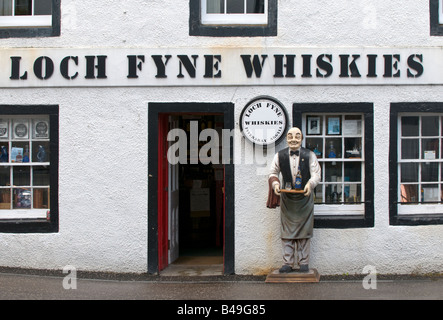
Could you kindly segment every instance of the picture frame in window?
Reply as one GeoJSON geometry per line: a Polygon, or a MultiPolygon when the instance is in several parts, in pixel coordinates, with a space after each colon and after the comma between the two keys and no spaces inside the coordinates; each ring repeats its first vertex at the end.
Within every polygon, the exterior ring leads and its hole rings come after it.
{"type": "Polygon", "coordinates": [[[307,135],[320,135],[321,133],[321,118],[318,116],[307,116],[307,135]]]}
{"type": "Polygon", "coordinates": [[[330,135],[340,135],[341,133],[341,126],[340,117],[328,117],[328,124],[327,129],[328,127],[327,134],[330,135]]]}

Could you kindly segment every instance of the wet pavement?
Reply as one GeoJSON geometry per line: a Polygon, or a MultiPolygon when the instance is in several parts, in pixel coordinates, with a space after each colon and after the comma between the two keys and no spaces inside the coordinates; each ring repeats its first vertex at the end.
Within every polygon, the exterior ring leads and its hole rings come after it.
{"type": "Polygon", "coordinates": [[[0,273],[0,300],[208,300],[249,300],[364,300],[443,300],[443,278],[442,274],[428,276],[378,276],[372,284],[370,289],[365,289],[363,277],[322,276],[319,283],[286,283],[280,284],[265,283],[265,276],[218,276],[196,277],[133,275],[121,275],[79,274],[75,279],[68,274],[53,274],[17,272],[7,270],[0,273]]]}

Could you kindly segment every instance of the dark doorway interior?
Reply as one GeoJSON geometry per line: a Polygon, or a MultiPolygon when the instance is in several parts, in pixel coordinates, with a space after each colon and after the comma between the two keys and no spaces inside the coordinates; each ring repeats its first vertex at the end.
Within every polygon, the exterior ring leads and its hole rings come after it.
{"type": "MultiPolygon", "coordinates": [[[[205,164],[200,161],[193,163],[191,149],[191,141],[188,140],[188,164],[179,164],[179,184],[180,188],[179,199],[179,259],[183,257],[222,257],[223,253],[223,217],[224,168],[221,162],[221,153],[218,163],[213,163],[205,164]]],[[[223,127],[223,115],[209,115],[189,114],[179,117],[180,128],[184,128],[189,133],[191,125],[198,126],[198,135],[205,129],[213,129],[220,132],[223,127]]],[[[198,141],[199,150],[207,143],[207,141],[198,141]]],[[[195,261],[205,261],[203,258],[195,261]]],[[[188,133],[188,139],[192,138],[188,133]]],[[[222,258],[217,261],[222,262],[222,258]]],[[[199,157],[203,156],[199,153],[199,157]]]]}

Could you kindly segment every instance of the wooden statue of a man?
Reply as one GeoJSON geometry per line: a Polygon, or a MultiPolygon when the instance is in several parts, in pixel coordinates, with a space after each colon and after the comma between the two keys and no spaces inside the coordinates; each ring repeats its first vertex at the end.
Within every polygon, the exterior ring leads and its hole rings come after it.
{"type": "MultiPolygon", "coordinates": [[[[317,186],[321,179],[321,168],[315,154],[308,149],[301,147],[303,136],[299,128],[294,127],[289,130],[286,138],[288,147],[276,153],[272,162],[269,177],[269,185],[272,190],[280,201],[281,221],[281,237],[282,241],[283,265],[278,272],[282,273],[286,273],[294,271],[293,267],[295,260],[295,252],[298,256],[298,263],[300,267],[298,271],[303,272],[309,272],[310,242],[313,235],[314,213],[314,207],[313,190],[317,186]],[[290,183],[293,189],[295,187],[297,172],[301,172],[301,185],[302,193],[287,193],[279,192],[290,183]],[[282,177],[282,183],[279,181],[280,173],[282,177]]],[[[270,200],[268,198],[268,207],[276,207],[269,204],[270,200]]]]}

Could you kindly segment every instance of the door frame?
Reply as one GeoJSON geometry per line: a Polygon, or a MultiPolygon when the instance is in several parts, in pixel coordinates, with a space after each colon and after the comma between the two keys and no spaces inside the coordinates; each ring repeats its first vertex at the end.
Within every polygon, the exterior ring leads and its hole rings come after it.
{"type": "MultiPolygon", "coordinates": [[[[159,233],[158,212],[158,189],[159,177],[158,173],[159,149],[158,136],[159,128],[159,117],[163,114],[167,114],[178,113],[182,114],[189,113],[216,113],[223,114],[224,122],[224,129],[233,130],[235,125],[234,118],[234,103],[186,103],[180,102],[176,103],[170,102],[162,103],[156,102],[154,103],[148,103],[148,245],[147,262],[149,274],[159,274],[159,241],[158,237],[159,233]],[[149,139],[149,137],[157,137],[156,139],[149,139]]],[[[235,196],[234,187],[233,138],[230,143],[230,163],[225,165],[224,222],[223,267],[223,272],[225,275],[234,274],[234,194],[235,196]]]]}

